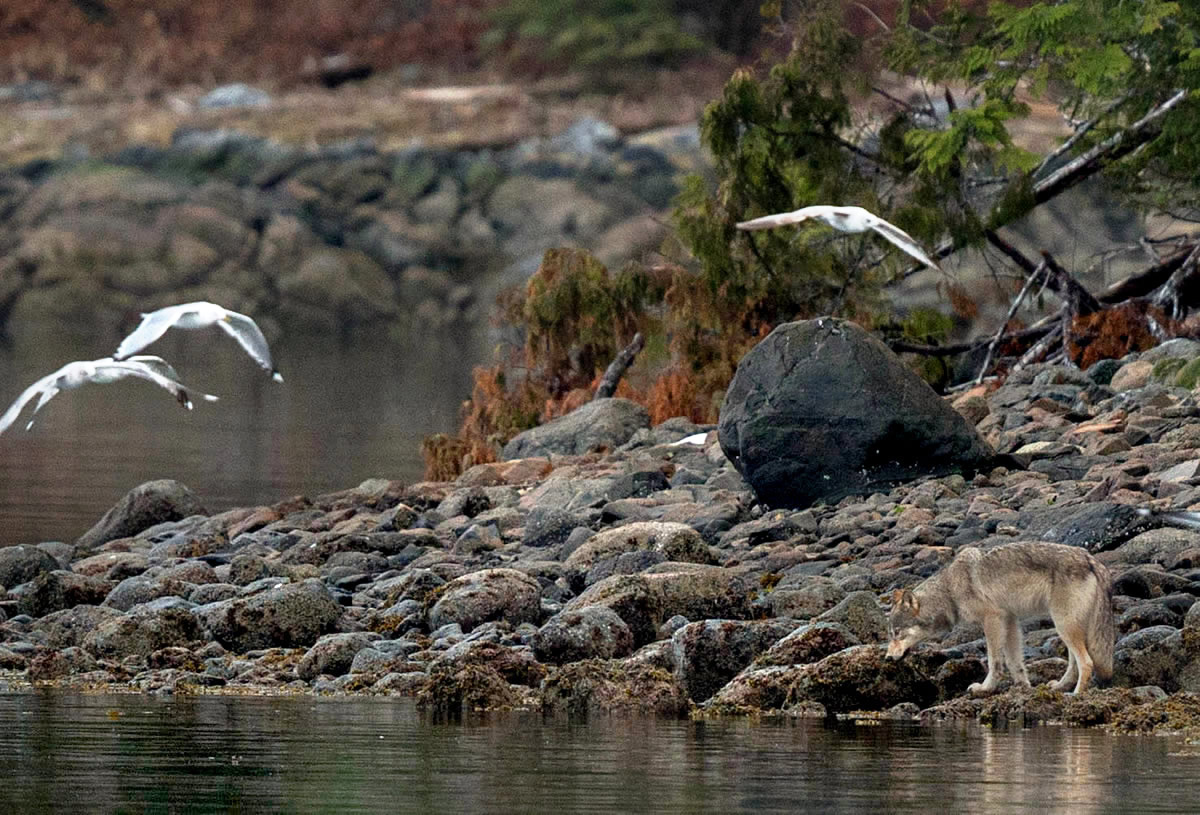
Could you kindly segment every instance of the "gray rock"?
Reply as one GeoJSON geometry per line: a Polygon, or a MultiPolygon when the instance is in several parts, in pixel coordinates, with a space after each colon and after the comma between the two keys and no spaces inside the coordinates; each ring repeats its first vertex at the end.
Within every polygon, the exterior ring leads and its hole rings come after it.
{"type": "Polygon", "coordinates": [[[845,598],[847,592],[830,577],[807,575],[788,576],[766,597],[775,616],[805,618],[817,617],[838,604],[845,598]]]}
{"type": "Polygon", "coordinates": [[[559,509],[537,507],[530,510],[525,522],[522,543],[527,546],[538,547],[554,546],[565,542],[574,530],[583,524],[577,514],[559,509]]]}
{"type": "Polygon", "coordinates": [[[644,550],[658,552],[675,561],[714,564],[716,559],[697,531],[684,523],[648,521],[632,523],[598,532],[571,553],[564,563],[568,568],[588,569],[599,561],[628,552],[644,550]]]}
{"type": "Polygon", "coordinates": [[[301,679],[310,681],[321,675],[340,676],[349,672],[357,654],[368,647],[373,642],[382,638],[379,634],[368,632],[326,634],[319,638],[302,658],[296,669],[297,676],[301,679]]]}
{"type": "Polygon", "coordinates": [[[555,664],[560,664],[595,658],[607,659],[628,656],[633,650],[633,636],[628,627],[620,617],[610,609],[600,606],[594,606],[572,611],[564,611],[551,618],[538,631],[533,640],[534,653],[540,661],[555,664]]]}
{"type": "Polygon", "coordinates": [[[295,584],[285,584],[266,589],[250,596],[221,601],[197,607],[193,612],[201,622],[222,645],[236,652],[273,647],[308,647],[322,635],[330,632],[342,612],[329,592],[319,580],[311,579],[295,584]]]}
{"type": "Polygon", "coordinates": [[[625,443],[638,429],[650,427],[649,415],[643,406],[623,398],[607,398],[593,400],[565,416],[518,434],[503,447],[502,460],[508,460],[538,456],[582,454],[600,448],[614,449],[625,443]]]}
{"type": "Polygon", "coordinates": [[[114,539],[134,536],[159,523],[178,520],[194,515],[208,515],[197,496],[184,485],[174,480],[165,479],[145,483],[133,489],[117,504],[107,512],[95,526],[78,539],[75,546],[81,551],[87,551],[114,539]]]}
{"type": "Polygon", "coordinates": [[[863,645],[839,651],[818,662],[800,667],[795,680],[793,701],[817,702],[830,712],[840,713],[855,710],[883,710],[904,702],[914,702],[923,709],[937,700],[937,688],[931,678],[942,659],[934,655],[909,654],[904,660],[893,661],[884,659],[884,649],[877,646],[863,645]]]}
{"type": "Polygon", "coordinates": [[[851,322],[827,318],[781,325],[743,357],[724,398],[718,431],[721,448],[765,503],[771,506],[805,507],[821,499],[831,503],[848,494],[866,494],[923,476],[975,471],[990,464],[994,453],[973,428],[882,343],[851,322]]]}
{"type": "Polygon", "coordinates": [[[109,592],[102,604],[125,612],[137,605],[162,597],[174,596],[181,597],[189,595],[193,589],[192,584],[181,581],[139,575],[125,579],[109,592]]]}
{"type": "Polygon", "coordinates": [[[1113,685],[1119,687],[1135,687],[1143,685],[1156,685],[1169,693],[1179,690],[1179,676],[1187,661],[1179,629],[1160,625],[1142,629],[1120,638],[1115,644],[1113,685]]]}
{"type": "Polygon", "coordinates": [[[189,610],[169,607],[162,609],[141,607],[135,611],[103,621],[84,638],[82,645],[89,652],[99,658],[120,659],[131,655],[146,656],[162,648],[186,645],[200,639],[202,633],[196,618],[189,610]]]}
{"type": "Polygon", "coordinates": [[[109,593],[111,584],[104,580],[61,570],[42,573],[25,585],[25,590],[19,595],[18,608],[19,612],[34,618],[40,618],[47,614],[81,605],[99,605],[109,593]]]}
{"type": "Polygon", "coordinates": [[[861,643],[857,637],[845,626],[839,623],[825,622],[818,622],[799,626],[756,659],[755,663],[756,667],[779,665],[805,664],[819,661],[825,657],[861,643]]]}
{"type": "Polygon", "coordinates": [[[266,91],[241,83],[234,83],[218,87],[201,97],[196,103],[197,107],[211,109],[238,107],[263,107],[271,104],[271,97],[266,91]]]}
{"type": "Polygon", "coordinates": [[[99,606],[78,605],[77,606],[48,614],[33,623],[31,629],[44,635],[46,643],[50,648],[63,648],[81,645],[87,635],[97,628],[100,624],[123,616],[121,612],[111,608],[99,606]]]}
{"type": "Polygon", "coordinates": [[[758,656],[792,631],[796,623],[787,620],[743,621],[711,619],[688,624],[676,631],[672,637],[676,678],[685,687],[692,701],[702,702],[708,699],[758,656]]]}
{"type": "Polygon", "coordinates": [[[614,575],[591,586],[567,604],[565,611],[579,610],[593,606],[606,607],[617,613],[633,633],[635,646],[639,647],[655,640],[659,628],[667,619],[678,614],[692,620],[720,619],[745,619],[751,616],[751,586],[745,579],[729,570],[713,566],[667,562],[635,575],[614,575]]]}
{"type": "Polygon", "coordinates": [[[534,578],[514,569],[496,568],[469,573],[451,581],[442,591],[429,616],[429,625],[435,629],[450,623],[457,623],[465,633],[486,622],[500,620],[516,625],[525,622],[537,622],[540,615],[540,586],[534,578]]]}
{"type": "Polygon", "coordinates": [[[668,558],[660,552],[647,550],[628,552],[601,560],[589,569],[584,580],[584,585],[589,586],[615,574],[635,574],[644,571],[657,564],[667,562],[668,558]]]}
{"type": "Polygon", "coordinates": [[[565,152],[582,156],[589,156],[609,152],[620,144],[620,134],[613,125],[590,116],[583,116],[572,123],[566,130],[549,140],[549,146],[552,150],[565,152]]]}
{"type": "Polygon", "coordinates": [[[888,625],[886,616],[875,594],[870,591],[856,591],[849,594],[834,607],[818,616],[818,621],[841,623],[863,643],[882,642],[887,639],[888,625]]]}
{"type": "Polygon", "coordinates": [[[41,574],[60,569],[57,560],[49,554],[34,546],[18,545],[0,548],[0,587],[12,588],[32,580],[41,574]]]}

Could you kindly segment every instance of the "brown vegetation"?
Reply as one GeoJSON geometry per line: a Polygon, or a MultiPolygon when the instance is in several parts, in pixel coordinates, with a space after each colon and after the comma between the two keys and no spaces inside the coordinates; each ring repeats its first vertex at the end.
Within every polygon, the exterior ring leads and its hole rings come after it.
{"type": "Polygon", "coordinates": [[[382,70],[411,62],[460,70],[477,68],[480,63],[479,38],[486,25],[485,11],[495,0],[432,0],[416,3],[398,3],[387,0],[54,0],[9,0],[0,6],[0,52],[8,57],[0,64],[0,81],[35,79],[87,84],[96,90],[119,88],[144,91],[187,84],[211,84],[233,80],[286,82],[302,76],[306,62],[342,53],[382,70]]]}
{"type": "Polygon", "coordinates": [[[591,399],[609,361],[640,331],[649,340],[614,394],[644,404],[654,424],[679,415],[697,422],[715,422],[723,393],[741,356],[770,330],[769,322],[750,318],[757,306],[749,301],[727,301],[723,292],[711,290],[702,278],[680,266],[630,264],[614,275],[585,250],[552,248],[523,290],[504,303],[502,320],[524,330],[525,345],[496,366],[475,369],[473,395],[465,403],[458,437],[434,436],[423,446],[427,478],[448,479],[474,464],[495,461],[503,444],[521,431],[570,412],[591,399]]]}

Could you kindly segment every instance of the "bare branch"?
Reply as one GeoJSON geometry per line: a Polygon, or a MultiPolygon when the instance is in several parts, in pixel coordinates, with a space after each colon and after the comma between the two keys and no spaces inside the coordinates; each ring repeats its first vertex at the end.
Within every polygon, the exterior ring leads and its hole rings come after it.
{"type": "Polygon", "coordinates": [[[1163,309],[1171,319],[1182,319],[1187,313],[1188,307],[1184,300],[1182,290],[1184,285],[1195,272],[1200,261],[1200,244],[1199,242],[1179,267],[1170,276],[1155,295],[1152,302],[1163,309]]]}
{"type": "MultiPolygon", "coordinates": [[[[1187,90],[1181,90],[1124,130],[1120,131],[1073,160],[1034,185],[1033,190],[1034,206],[1044,203],[1093,175],[1109,163],[1134,151],[1157,136],[1160,120],[1187,97],[1187,90]]],[[[936,246],[930,256],[935,260],[939,260],[951,254],[956,248],[953,239],[947,239],[936,246]]],[[[922,270],[922,265],[913,265],[897,279],[902,280],[922,270]]],[[[1004,224],[996,223],[991,226],[996,229],[1004,224]]]]}
{"type": "Polygon", "coordinates": [[[1164,116],[1187,97],[1187,90],[1181,90],[1132,125],[1107,139],[1062,167],[1035,185],[1033,195],[1036,204],[1043,203],[1095,173],[1112,161],[1125,155],[1157,136],[1159,123],[1164,116]]]}
{"type": "Polygon", "coordinates": [[[1145,296],[1162,286],[1185,261],[1196,246],[1200,246],[1200,242],[1195,242],[1184,246],[1155,265],[1122,280],[1111,286],[1097,298],[1104,304],[1113,304],[1123,302],[1131,298],[1145,296]]]}
{"type": "Polygon", "coordinates": [[[891,31],[890,27],[886,25],[872,9],[860,2],[854,2],[853,5],[857,6],[859,9],[865,12],[883,29],[889,32],[891,31]]]}
{"type": "Polygon", "coordinates": [[[1013,301],[1005,318],[991,341],[988,345],[986,354],[978,375],[975,380],[976,385],[982,383],[985,375],[991,364],[994,352],[1004,334],[1006,328],[1015,315],[1023,301],[1037,279],[1042,276],[1049,266],[1044,260],[1028,277],[1017,296],[1013,301]]]}
{"type": "Polygon", "coordinates": [[[883,89],[877,86],[872,86],[872,91],[882,96],[886,99],[903,108],[908,111],[916,113],[925,112],[932,114],[933,110],[923,111],[916,110],[911,104],[902,100],[883,89]]]}
{"type": "Polygon", "coordinates": [[[1043,264],[1036,264],[1022,253],[1014,246],[1000,236],[993,229],[985,231],[985,236],[990,243],[1008,257],[1022,269],[1026,276],[1032,276],[1043,264]]]}
{"type": "MultiPolygon", "coordinates": [[[[966,342],[937,346],[914,343],[899,339],[886,340],[889,348],[895,352],[912,353],[925,356],[951,356],[972,351],[985,345],[990,340],[984,339],[977,339],[966,342]]],[[[1032,326],[1003,334],[1000,340],[1005,341],[1012,340],[1016,341],[1035,340],[1057,326],[1046,320],[1032,326]]]]}
{"type": "Polygon", "coordinates": [[[1013,372],[1038,361],[1046,355],[1057,339],[1063,335],[1063,323],[1066,318],[1066,304],[1056,315],[1059,322],[1024,354],[1012,368],[1013,372]]]}
{"type": "Polygon", "coordinates": [[[1032,178],[1036,178],[1056,159],[1069,151],[1104,117],[1112,113],[1130,97],[1126,94],[1113,101],[1096,117],[1077,126],[1074,133],[1063,144],[1047,155],[1029,175],[1032,178]]]}
{"type": "Polygon", "coordinates": [[[1070,310],[1070,318],[1091,314],[1104,308],[1099,300],[1094,296],[1064,268],[1060,266],[1050,253],[1045,250],[1041,250],[1041,254],[1050,273],[1057,278],[1059,285],[1059,290],[1066,300],[1070,310]]]}

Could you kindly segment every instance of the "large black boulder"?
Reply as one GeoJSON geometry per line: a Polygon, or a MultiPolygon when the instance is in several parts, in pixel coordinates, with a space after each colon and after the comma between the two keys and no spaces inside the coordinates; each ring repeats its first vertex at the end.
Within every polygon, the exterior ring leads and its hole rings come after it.
{"type": "Polygon", "coordinates": [[[921,476],[973,471],[987,465],[995,455],[971,425],[877,339],[855,324],[830,317],[780,325],[741,360],[723,402],[718,430],[720,446],[762,500],[770,506],[803,508],[821,500],[831,502],[851,494],[865,494],[921,476]]]}

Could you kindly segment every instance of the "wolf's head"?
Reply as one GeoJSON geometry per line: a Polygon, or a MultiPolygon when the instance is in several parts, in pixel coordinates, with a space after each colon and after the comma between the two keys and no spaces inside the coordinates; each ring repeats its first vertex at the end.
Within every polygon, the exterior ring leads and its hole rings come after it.
{"type": "Polygon", "coordinates": [[[911,589],[898,589],[893,592],[891,608],[889,615],[889,643],[886,655],[886,659],[899,660],[914,645],[938,633],[940,628],[934,620],[922,617],[920,599],[911,589]]]}

